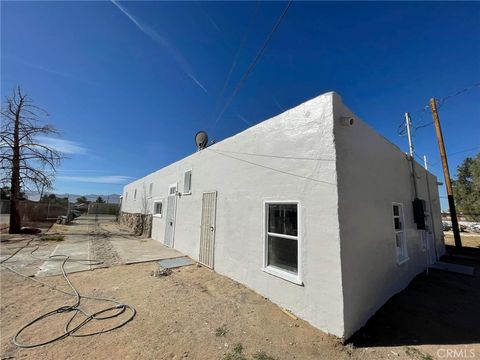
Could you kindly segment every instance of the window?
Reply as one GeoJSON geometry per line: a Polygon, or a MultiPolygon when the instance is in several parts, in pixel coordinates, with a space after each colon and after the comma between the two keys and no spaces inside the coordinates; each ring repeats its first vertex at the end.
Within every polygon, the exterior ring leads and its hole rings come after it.
{"type": "Polygon", "coordinates": [[[176,185],[173,185],[169,187],[169,193],[170,197],[172,195],[176,195],[176,185]]]}
{"type": "Polygon", "coordinates": [[[398,203],[393,203],[393,221],[395,237],[396,253],[397,263],[400,264],[405,262],[409,259],[408,257],[406,240],[404,224],[403,205],[398,203]]]}
{"type": "Polygon", "coordinates": [[[149,186],[149,196],[151,199],[153,192],[153,183],[150,183],[149,186]]]}
{"type": "Polygon", "coordinates": [[[184,188],[183,193],[186,194],[190,194],[191,192],[191,186],[192,170],[188,170],[190,171],[186,171],[184,177],[184,188]]]}
{"type": "Polygon", "coordinates": [[[162,208],[163,204],[162,201],[155,201],[154,204],[154,208],[153,215],[156,217],[162,217],[162,208]]]}
{"type": "Polygon", "coordinates": [[[125,201],[129,200],[128,199],[128,190],[125,194],[125,201]]]}
{"type": "Polygon", "coordinates": [[[137,189],[135,189],[134,192],[134,200],[136,200],[137,194],[137,189]]]}
{"type": "Polygon", "coordinates": [[[266,228],[265,243],[264,270],[267,272],[298,284],[301,284],[299,267],[300,263],[299,256],[300,252],[299,247],[299,219],[298,202],[283,202],[279,203],[273,202],[265,203],[266,228]]]}

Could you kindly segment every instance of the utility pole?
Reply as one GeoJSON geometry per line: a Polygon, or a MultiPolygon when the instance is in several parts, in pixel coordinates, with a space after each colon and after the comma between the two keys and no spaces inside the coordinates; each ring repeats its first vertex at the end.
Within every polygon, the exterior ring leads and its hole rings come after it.
{"type": "Polygon", "coordinates": [[[409,145],[409,151],[410,155],[412,158],[413,160],[414,155],[414,151],[413,142],[411,134],[411,120],[410,115],[407,111],[405,114],[405,119],[406,123],[407,133],[409,145]]]}
{"type": "Polygon", "coordinates": [[[418,195],[416,177],[415,171],[414,154],[414,149],[412,136],[411,127],[411,121],[410,114],[406,111],[405,116],[406,126],[409,145],[409,159],[411,166],[412,170],[412,174],[414,189],[414,199],[416,202],[418,195]]]}
{"type": "Polygon", "coordinates": [[[431,110],[440,152],[445,181],[447,192],[450,215],[451,216],[452,228],[454,234],[455,246],[460,249],[462,246],[458,223],[455,206],[452,187],[449,171],[446,153],[444,143],[442,132],[440,124],[440,120],[438,115],[437,104],[435,98],[430,98],[430,106],[431,110]]]}

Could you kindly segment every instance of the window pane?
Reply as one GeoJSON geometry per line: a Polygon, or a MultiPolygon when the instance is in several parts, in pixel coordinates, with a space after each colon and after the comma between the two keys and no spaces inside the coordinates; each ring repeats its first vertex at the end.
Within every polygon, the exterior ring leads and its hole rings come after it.
{"type": "Polygon", "coordinates": [[[184,177],[184,192],[187,193],[191,191],[191,178],[192,172],[190,171],[186,171],[184,177]]]}
{"type": "Polygon", "coordinates": [[[286,270],[293,273],[297,274],[298,270],[298,244],[297,240],[286,239],[273,236],[268,236],[268,260],[267,264],[273,266],[286,270]]]}
{"type": "Polygon", "coordinates": [[[402,243],[401,237],[402,235],[400,233],[396,233],[395,235],[396,239],[396,247],[399,249],[401,249],[402,246],[401,241],[402,243]]]}
{"type": "Polygon", "coordinates": [[[294,236],[298,236],[297,211],[297,204],[268,204],[268,232],[270,232],[294,236]]]}
{"type": "Polygon", "coordinates": [[[161,203],[156,203],[155,206],[154,213],[157,214],[161,214],[162,210],[162,203],[160,202],[161,203]]]}
{"type": "Polygon", "coordinates": [[[395,217],[394,220],[395,226],[395,230],[402,230],[402,224],[399,217],[395,217]]]}
{"type": "Polygon", "coordinates": [[[399,206],[397,205],[393,205],[393,210],[394,216],[399,216],[399,206]]]}

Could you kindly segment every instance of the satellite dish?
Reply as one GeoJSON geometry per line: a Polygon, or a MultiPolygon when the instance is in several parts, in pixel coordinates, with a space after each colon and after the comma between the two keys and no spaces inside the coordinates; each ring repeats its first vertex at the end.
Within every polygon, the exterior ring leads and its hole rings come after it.
{"type": "Polygon", "coordinates": [[[204,131],[198,131],[195,136],[195,140],[198,150],[202,150],[203,149],[207,146],[208,142],[208,136],[206,132],[204,131]]]}

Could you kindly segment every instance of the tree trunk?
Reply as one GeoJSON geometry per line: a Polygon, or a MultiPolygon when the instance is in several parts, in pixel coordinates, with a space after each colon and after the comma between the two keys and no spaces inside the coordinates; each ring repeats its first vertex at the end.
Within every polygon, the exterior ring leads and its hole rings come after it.
{"type": "Polygon", "coordinates": [[[22,100],[20,100],[20,103],[17,109],[15,116],[14,134],[13,138],[14,142],[13,144],[12,171],[11,180],[10,215],[9,233],[12,234],[19,233],[21,229],[21,222],[19,198],[20,196],[20,151],[19,130],[20,114],[22,107],[22,100]]]}

